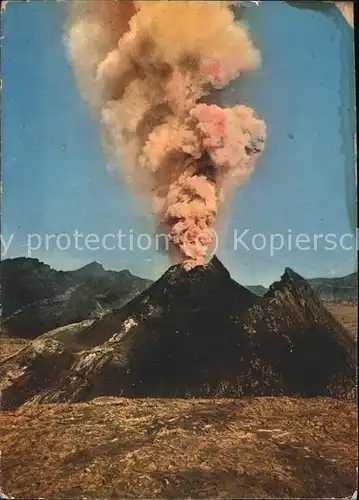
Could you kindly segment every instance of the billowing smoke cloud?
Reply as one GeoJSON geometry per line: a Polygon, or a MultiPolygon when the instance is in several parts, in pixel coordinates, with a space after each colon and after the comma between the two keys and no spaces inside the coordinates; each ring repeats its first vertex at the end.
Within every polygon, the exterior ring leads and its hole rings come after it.
{"type": "Polygon", "coordinates": [[[228,1],[128,1],[90,0],[72,4],[66,35],[69,52],[83,96],[89,103],[101,125],[101,131],[106,149],[122,174],[131,184],[136,193],[148,196],[161,230],[168,233],[171,243],[171,255],[177,261],[183,261],[186,268],[205,263],[213,241],[213,225],[222,203],[253,170],[256,157],[264,149],[265,125],[249,107],[238,105],[227,109],[205,104],[204,97],[214,88],[220,88],[244,72],[256,68],[261,59],[243,26],[236,23],[228,1]]]}

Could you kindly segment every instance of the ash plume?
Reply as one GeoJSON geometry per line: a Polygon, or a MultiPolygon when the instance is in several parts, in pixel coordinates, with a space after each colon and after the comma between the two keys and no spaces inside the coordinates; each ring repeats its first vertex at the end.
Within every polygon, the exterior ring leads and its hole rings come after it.
{"type": "Polygon", "coordinates": [[[253,170],[256,157],[263,150],[265,141],[265,125],[250,108],[239,104],[229,109],[204,103],[203,98],[214,89],[221,88],[245,71],[253,70],[260,62],[260,57],[243,26],[236,23],[230,7],[234,2],[220,1],[143,1],[90,0],[72,3],[66,30],[66,41],[81,93],[90,106],[99,122],[104,145],[116,167],[138,195],[145,195],[150,202],[160,228],[168,233],[171,244],[171,256],[176,261],[182,261],[187,269],[205,263],[213,242],[213,226],[221,206],[236,187],[248,177],[253,170]]]}

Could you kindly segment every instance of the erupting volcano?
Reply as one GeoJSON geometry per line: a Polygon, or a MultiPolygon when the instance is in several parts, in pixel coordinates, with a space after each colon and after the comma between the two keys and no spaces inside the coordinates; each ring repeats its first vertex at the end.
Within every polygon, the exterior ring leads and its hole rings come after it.
{"type": "Polygon", "coordinates": [[[174,261],[183,263],[187,269],[206,263],[213,240],[213,226],[222,204],[239,184],[253,172],[255,160],[265,146],[265,123],[257,117],[252,109],[239,104],[229,109],[204,103],[204,98],[215,88],[221,88],[244,72],[255,69],[260,62],[260,57],[243,26],[236,22],[230,7],[234,2],[152,1],[101,1],[73,2],[71,8],[66,33],[67,46],[81,92],[90,105],[99,121],[104,144],[113,162],[137,194],[144,195],[149,199],[160,229],[169,235],[171,256],[174,261]]]}

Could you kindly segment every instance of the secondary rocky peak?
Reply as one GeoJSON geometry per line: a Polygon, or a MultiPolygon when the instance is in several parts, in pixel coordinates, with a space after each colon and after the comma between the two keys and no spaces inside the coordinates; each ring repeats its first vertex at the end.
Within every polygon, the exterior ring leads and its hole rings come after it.
{"type": "Polygon", "coordinates": [[[306,280],[300,275],[292,269],[290,267],[286,267],[284,272],[279,281],[275,282],[271,284],[268,291],[265,295],[266,298],[278,296],[278,292],[281,295],[291,295],[295,298],[300,298],[305,299],[305,297],[313,297],[313,292],[310,286],[306,280]]]}

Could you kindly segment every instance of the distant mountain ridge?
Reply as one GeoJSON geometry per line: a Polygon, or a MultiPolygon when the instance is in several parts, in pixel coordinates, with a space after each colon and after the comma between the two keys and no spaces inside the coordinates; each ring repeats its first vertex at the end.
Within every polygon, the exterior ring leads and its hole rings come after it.
{"type": "Polygon", "coordinates": [[[57,271],[37,259],[22,257],[13,259],[6,259],[0,263],[2,326],[9,334],[22,337],[33,338],[52,329],[72,323],[100,316],[111,307],[123,305],[151,284],[151,281],[132,275],[129,270],[113,271],[107,271],[97,262],[93,262],[73,271],[57,271]]]}
{"type": "Polygon", "coordinates": [[[347,300],[358,301],[358,273],[356,272],[343,277],[333,278],[319,278],[309,279],[308,282],[313,289],[322,299],[331,300],[347,300]]]}
{"type": "MultiPolygon", "coordinates": [[[[358,273],[356,272],[342,277],[328,278],[318,278],[306,279],[307,282],[318,296],[323,300],[338,301],[357,301],[358,297],[357,290],[358,292],[358,273]]],[[[268,289],[260,285],[250,286],[245,287],[249,290],[259,296],[264,296],[268,289]]]]}
{"type": "Polygon", "coordinates": [[[261,285],[249,285],[245,287],[247,288],[247,289],[256,295],[263,297],[265,294],[268,290],[269,289],[261,285]]]}

